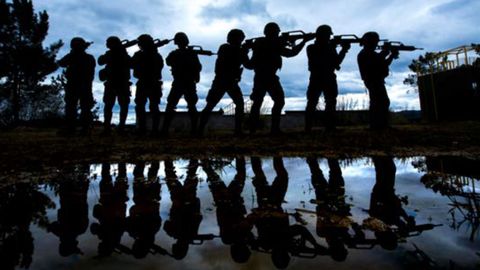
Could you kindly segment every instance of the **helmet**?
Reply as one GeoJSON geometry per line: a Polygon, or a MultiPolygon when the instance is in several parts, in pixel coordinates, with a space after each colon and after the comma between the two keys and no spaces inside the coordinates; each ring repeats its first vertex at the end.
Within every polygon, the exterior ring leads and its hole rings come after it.
{"type": "Polygon", "coordinates": [[[372,32],[368,32],[363,35],[361,41],[360,45],[363,46],[367,44],[374,44],[378,42],[379,42],[380,38],[379,39],[379,34],[376,32],[370,31],[372,32]]]}
{"type": "Polygon", "coordinates": [[[107,39],[106,44],[107,48],[111,49],[121,47],[121,40],[116,36],[111,36],[107,39]]]}
{"type": "Polygon", "coordinates": [[[175,34],[174,39],[174,44],[182,47],[184,46],[188,46],[189,42],[188,36],[183,32],[179,32],[175,34]]]}
{"type": "Polygon", "coordinates": [[[86,50],[91,43],[87,43],[83,38],[79,37],[75,37],[71,40],[70,45],[71,49],[74,50],[86,50]]]}
{"type": "Polygon", "coordinates": [[[317,36],[320,35],[332,35],[333,33],[331,27],[328,25],[323,25],[319,26],[316,30],[316,34],[317,36]]]}
{"type": "Polygon", "coordinates": [[[239,29],[233,29],[228,33],[227,38],[227,42],[230,43],[240,43],[245,39],[245,35],[243,31],[239,29]]]}
{"type": "Polygon", "coordinates": [[[280,32],[280,28],[277,23],[273,22],[269,22],[271,23],[267,23],[264,28],[264,35],[266,36],[270,36],[272,35],[277,36],[280,32]]]}
{"type": "Polygon", "coordinates": [[[140,48],[144,49],[149,48],[153,48],[154,46],[154,41],[152,37],[150,35],[146,34],[143,34],[138,37],[138,44],[140,48]]]}

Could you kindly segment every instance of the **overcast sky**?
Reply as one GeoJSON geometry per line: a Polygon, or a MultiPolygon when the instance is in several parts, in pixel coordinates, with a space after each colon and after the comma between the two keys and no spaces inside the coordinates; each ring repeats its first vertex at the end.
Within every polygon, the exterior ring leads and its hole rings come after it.
{"type": "MultiPolygon", "coordinates": [[[[50,14],[50,34],[47,41],[62,39],[68,43],[73,36],[81,36],[95,43],[88,49],[96,58],[105,51],[104,40],[111,35],[116,35],[123,39],[133,39],[144,33],[148,33],[157,38],[172,38],[176,32],[181,31],[188,33],[191,44],[197,44],[214,51],[224,42],[228,31],[233,28],[239,28],[244,30],[248,38],[262,35],[264,25],[272,20],[280,24],[282,31],[301,30],[312,32],[321,24],[330,24],[335,34],[355,34],[360,36],[367,31],[378,31],[381,37],[424,48],[428,51],[439,51],[480,41],[479,13],[480,9],[480,0],[393,0],[389,1],[377,0],[296,0],[138,0],[134,1],[122,0],[109,1],[105,0],[33,0],[36,11],[45,10],[50,14]]],[[[285,60],[283,69],[279,73],[288,99],[286,109],[305,109],[305,93],[309,77],[305,49],[299,56],[285,60]]],[[[395,62],[387,82],[393,109],[419,109],[418,95],[401,83],[408,73],[408,63],[421,52],[402,52],[400,58],[395,62]]],[[[361,104],[365,103],[367,95],[357,69],[356,56],[359,50],[358,46],[353,46],[346,58],[338,75],[340,94],[344,95],[343,100],[355,99],[361,104]]],[[[202,57],[201,61],[203,65],[202,78],[198,86],[200,101],[197,107],[202,110],[205,97],[213,78],[213,65],[216,57],[202,57]]],[[[252,75],[251,71],[245,71],[241,85],[245,96],[251,93],[252,75]]],[[[169,68],[164,68],[163,73],[165,83],[163,105],[170,89],[171,79],[169,68]]],[[[103,86],[97,81],[94,91],[97,101],[101,101],[103,86]]],[[[164,57],[176,47],[172,44],[159,49],[164,57]]],[[[220,106],[231,103],[227,97],[220,106]]],[[[61,52],[61,56],[69,50],[67,45],[61,52]]]]}

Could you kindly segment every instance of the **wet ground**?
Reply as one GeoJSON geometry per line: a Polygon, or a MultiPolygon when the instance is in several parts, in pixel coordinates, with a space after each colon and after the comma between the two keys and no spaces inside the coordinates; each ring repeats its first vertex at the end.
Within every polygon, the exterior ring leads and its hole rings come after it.
{"type": "Polygon", "coordinates": [[[278,268],[299,269],[313,268],[334,269],[480,269],[479,207],[480,161],[456,157],[424,157],[396,158],[385,156],[345,159],[316,157],[245,157],[233,158],[169,159],[130,163],[69,164],[45,167],[40,170],[12,169],[2,173],[0,193],[0,257],[3,269],[25,268],[32,269],[274,269],[278,268]]]}

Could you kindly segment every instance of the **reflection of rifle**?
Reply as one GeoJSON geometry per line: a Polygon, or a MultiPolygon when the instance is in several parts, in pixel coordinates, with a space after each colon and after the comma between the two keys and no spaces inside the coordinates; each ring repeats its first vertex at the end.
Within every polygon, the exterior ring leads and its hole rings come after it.
{"type": "Polygon", "coordinates": [[[408,226],[404,229],[399,229],[398,232],[399,233],[403,236],[408,237],[416,236],[420,235],[423,231],[431,230],[436,227],[443,226],[440,224],[436,224],[438,225],[432,224],[421,224],[423,225],[408,226]]]}
{"type": "Polygon", "coordinates": [[[198,234],[191,240],[191,244],[195,245],[199,245],[203,244],[204,241],[213,240],[215,238],[216,238],[220,237],[213,234],[198,234]]]}
{"type": "Polygon", "coordinates": [[[332,43],[338,46],[338,45],[342,46],[344,44],[360,43],[362,39],[353,34],[347,34],[345,35],[335,35],[331,40],[332,43]]]}
{"type": "Polygon", "coordinates": [[[423,48],[417,48],[414,46],[409,45],[405,45],[401,42],[395,41],[384,41],[382,45],[378,46],[378,49],[384,50],[397,51],[408,51],[423,50],[423,48]]]}
{"type": "Polygon", "coordinates": [[[190,50],[191,50],[198,55],[202,55],[209,56],[215,55],[215,53],[211,51],[207,50],[204,50],[201,46],[195,45],[194,45],[186,47],[190,50]]]}

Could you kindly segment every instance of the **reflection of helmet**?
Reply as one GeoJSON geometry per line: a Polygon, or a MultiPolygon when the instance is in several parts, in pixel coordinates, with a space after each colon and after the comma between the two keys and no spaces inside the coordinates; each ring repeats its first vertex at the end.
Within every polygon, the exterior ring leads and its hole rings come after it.
{"type": "Polygon", "coordinates": [[[175,259],[179,260],[184,259],[188,251],[189,246],[188,242],[187,242],[183,240],[178,240],[177,242],[172,245],[172,255],[175,259]]]}
{"type": "Polygon", "coordinates": [[[264,34],[265,36],[269,36],[274,35],[272,36],[277,36],[280,31],[280,28],[277,23],[273,22],[269,22],[271,23],[266,24],[264,30],[264,34]]]}
{"type": "Polygon", "coordinates": [[[328,25],[323,25],[319,26],[316,30],[316,34],[317,36],[320,35],[327,35],[329,36],[333,34],[331,27],[328,25]]]}
{"type": "Polygon", "coordinates": [[[70,46],[72,50],[85,50],[89,45],[83,38],[79,37],[74,37],[71,41],[70,46]]]}
{"type": "Polygon", "coordinates": [[[361,43],[360,45],[363,46],[366,44],[369,44],[376,43],[380,40],[379,36],[380,35],[376,32],[371,31],[366,33],[362,36],[361,43]]]}
{"type": "Polygon", "coordinates": [[[138,43],[139,47],[143,49],[152,48],[154,47],[154,41],[152,37],[150,35],[146,34],[143,34],[138,37],[138,43]]]}
{"type": "Polygon", "coordinates": [[[234,43],[238,44],[242,42],[245,38],[245,35],[243,31],[239,29],[233,29],[228,33],[227,38],[227,42],[230,43],[234,43]]]}
{"type": "Polygon", "coordinates": [[[182,47],[184,46],[188,46],[189,42],[188,36],[184,33],[183,32],[179,32],[175,34],[174,39],[174,44],[182,47]]]}
{"type": "Polygon", "coordinates": [[[237,263],[243,263],[247,262],[251,255],[251,252],[247,245],[242,243],[235,243],[231,245],[231,249],[230,250],[232,259],[237,263]]]}
{"type": "Polygon", "coordinates": [[[106,44],[107,48],[111,49],[118,48],[122,46],[121,41],[118,37],[114,36],[111,36],[107,39],[106,44]]]}

